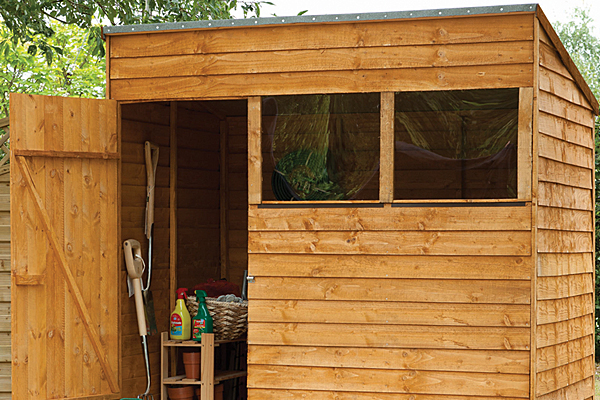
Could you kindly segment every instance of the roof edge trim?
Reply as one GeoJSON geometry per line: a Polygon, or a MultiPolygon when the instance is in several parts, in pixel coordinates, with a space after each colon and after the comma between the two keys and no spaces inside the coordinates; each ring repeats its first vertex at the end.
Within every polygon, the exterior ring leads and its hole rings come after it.
{"type": "Polygon", "coordinates": [[[347,14],[315,15],[292,16],[259,18],[196,21],[116,26],[104,26],[102,30],[104,35],[132,33],[144,33],[177,30],[227,28],[304,23],[305,24],[320,23],[374,21],[436,17],[465,16],[491,14],[502,14],[520,12],[535,12],[538,8],[538,4],[523,4],[517,5],[455,8],[443,9],[369,13],[347,14]]]}

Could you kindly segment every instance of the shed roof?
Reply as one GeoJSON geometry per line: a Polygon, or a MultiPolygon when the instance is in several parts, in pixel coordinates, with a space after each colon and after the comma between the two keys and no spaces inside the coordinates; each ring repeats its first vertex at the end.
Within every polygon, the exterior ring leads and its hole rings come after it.
{"type": "Polygon", "coordinates": [[[171,31],[241,27],[263,26],[289,24],[310,24],[344,22],[377,21],[403,19],[430,18],[440,18],[458,16],[469,16],[514,13],[535,13],[539,19],[541,24],[557,49],[563,62],[591,105],[595,114],[599,115],[599,104],[588,85],[577,68],[545,15],[538,4],[453,8],[445,9],[350,14],[312,15],[257,18],[194,21],[115,26],[104,26],[103,35],[132,34],[171,31]]]}

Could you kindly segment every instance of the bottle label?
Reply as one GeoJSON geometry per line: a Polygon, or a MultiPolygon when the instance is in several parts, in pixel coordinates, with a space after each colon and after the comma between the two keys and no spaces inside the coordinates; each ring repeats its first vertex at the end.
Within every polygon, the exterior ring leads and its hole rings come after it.
{"type": "Polygon", "coordinates": [[[193,338],[195,339],[199,339],[201,338],[201,334],[205,332],[206,328],[206,320],[204,319],[196,319],[194,320],[193,321],[193,338]]]}
{"type": "Polygon", "coordinates": [[[182,321],[181,316],[177,314],[173,314],[171,317],[170,326],[171,324],[171,336],[182,336],[183,334],[183,325],[182,321]]]}

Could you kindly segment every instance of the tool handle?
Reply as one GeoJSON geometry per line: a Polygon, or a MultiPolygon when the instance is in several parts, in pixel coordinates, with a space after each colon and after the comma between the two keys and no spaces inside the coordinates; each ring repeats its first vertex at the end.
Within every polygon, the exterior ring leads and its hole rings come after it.
{"type": "Polygon", "coordinates": [[[141,287],[141,279],[137,278],[136,279],[132,279],[132,281],[134,292],[135,304],[138,323],[139,332],[140,336],[147,336],[147,329],[145,316],[145,312],[141,287]]]}

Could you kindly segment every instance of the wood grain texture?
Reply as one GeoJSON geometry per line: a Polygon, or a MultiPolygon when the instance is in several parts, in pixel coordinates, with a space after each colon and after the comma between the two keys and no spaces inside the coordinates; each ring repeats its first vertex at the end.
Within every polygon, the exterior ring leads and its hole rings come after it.
{"type": "Polygon", "coordinates": [[[371,370],[336,368],[302,367],[249,365],[248,388],[259,388],[263,387],[282,389],[318,390],[361,391],[396,393],[422,393],[427,394],[503,396],[527,397],[528,393],[529,379],[527,375],[508,375],[477,373],[464,374],[455,372],[384,370],[371,370]]]}
{"type": "MultiPolygon", "coordinates": [[[[593,297],[592,293],[581,294],[570,297],[563,297],[558,299],[542,300],[538,300],[538,314],[537,318],[538,324],[554,323],[571,319],[587,315],[593,313],[593,297]]],[[[545,285],[543,281],[541,285],[545,285]]]]}
{"type": "Polygon", "coordinates": [[[252,345],[249,347],[248,360],[249,364],[298,366],[313,367],[341,367],[348,368],[381,369],[428,370],[439,371],[476,372],[504,373],[513,374],[527,374],[529,370],[529,356],[527,351],[501,351],[434,349],[403,349],[366,347],[337,347],[252,345]]]}
{"type": "Polygon", "coordinates": [[[584,168],[576,166],[565,164],[541,157],[539,159],[539,180],[541,181],[554,183],[587,189],[593,189],[592,180],[592,170],[588,168],[584,168]]]}
{"type": "Polygon", "coordinates": [[[134,35],[117,35],[111,36],[110,58],[129,57],[142,57],[172,55],[286,50],[301,49],[320,49],[431,44],[503,42],[508,41],[533,41],[533,28],[531,14],[514,15],[480,16],[476,19],[465,19],[423,20],[416,23],[410,20],[331,24],[321,25],[317,29],[308,25],[290,25],[226,29],[206,29],[184,32],[164,32],[134,35]],[[271,40],[275,33],[278,37],[277,41],[271,40]]]}
{"type": "Polygon", "coordinates": [[[16,100],[14,113],[28,118],[14,144],[24,152],[37,151],[26,156],[15,156],[13,166],[21,171],[15,178],[29,194],[20,193],[29,221],[16,221],[15,229],[27,228],[26,246],[37,249],[25,262],[31,263],[25,274],[46,276],[45,286],[28,286],[30,293],[20,293],[32,300],[17,311],[33,340],[19,341],[20,354],[27,354],[26,375],[14,379],[21,384],[25,379],[27,392],[22,398],[101,395],[120,391],[116,379],[119,369],[117,323],[118,302],[108,301],[108,297],[115,298],[114,268],[106,269],[103,259],[117,261],[117,238],[114,234],[117,216],[116,203],[104,208],[103,203],[110,198],[108,186],[101,183],[104,176],[116,192],[116,175],[110,172],[118,160],[116,106],[114,101],[86,100],[20,95],[22,101],[16,100]],[[67,151],[75,152],[75,157],[57,158],[53,155],[67,151]],[[97,158],[93,155],[102,152],[117,155],[106,159],[97,158]],[[100,277],[109,285],[102,288],[100,277]],[[100,256],[106,249],[106,257],[100,256]]]}
{"type": "MultiPolygon", "coordinates": [[[[276,389],[257,389],[249,388],[248,393],[249,399],[254,400],[275,400],[283,398],[291,400],[297,400],[311,398],[318,398],[324,400],[410,400],[416,398],[414,394],[396,393],[376,393],[321,390],[316,391],[304,390],[276,389]]],[[[431,395],[427,394],[418,394],[418,400],[515,400],[518,398],[512,397],[496,397],[480,396],[474,397],[459,395],[443,395],[435,394],[431,395]]]]}
{"type": "MultiPolygon", "coordinates": [[[[476,326],[500,327],[513,326],[524,327],[529,326],[530,305],[460,304],[414,303],[406,302],[340,301],[330,302],[326,301],[262,300],[255,299],[249,307],[249,321],[254,322],[299,323],[345,323],[362,324],[395,325],[476,326]]],[[[590,300],[574,298],[580,300],[571,302],[567,312],[568,316],[575,317],[587,314],[591,312],[581,300],[590,300]]],[[[552,305],[547,305],[544,309],[548,309],[552,305]]]]}
{"type": "MultiPolygon", "coordinates": [[[[249,288],[249,295],[254,299],[293,300],[349,300],[363,299],[373,301],[397,301],[420,302],[502,304],[530,304],[529,281],[491,281],[477,280],[473,281],[463,280],[437,279],[372,279],[362,280],[360,285],[352,278],[301,278],[258,277],[249,288]]],[[[336,303],[331,303],[330,307],[334,307],[336,303]]]]}
{"type": "Polygon", "coordinates": [[[578,275],[574,275],[555,277],[538,277],[537,295],[539,300],[556,299],[571,297],[594,292],[593,274],[579,274],[578,275]]]}
{"type": "Polygon", "coordinates": [[[263,188],[262,175],[262,167],[261,138],[262,130],[261,126],[262,114],[262,99],[259,97],[252,97],[248,99],[248,204],[260,204],[262,201],[262,192],[263,188]]]}
{"type": "Polygon", "coordinates": [[[511,231],[529,231],[531,227],[531,206],[501,207],[424,207],[360,208],[313,208],[293,209],[287,208],[267,209],[251,207],[248,213],[248,230],[253,231],[300,231],[304,230],[317,231],[452,231],[504,230],[511,231]]]}
{"type": "Polygon", "coordinates": [[[533,132],[533,88],[519,88],[518,130],[517,179],[517,197],[520,199],[531,199],[531,193],[532,160],[533,132]]]}
{"type": "MultiPolygon", "coordinates": [[[[516,231],[492,232],[487,231],[473,232],[442,231],[432,232],[419,232],[403,231],[399,232],[379,231],[351,231],[347,232],[313,231],[306,231],[276,232],[262,231],[260,232],[249,232],[248,243],[248,252],[253,253],[298,253],[339,254],[393,254],[416,255],[420,254],[439,255],[489,255],[526,256],[531,254],[531,244],[529,232],[516,231]]],[[[576,248],[587,248],[586,237],[573,238],[573,244],[581,242],[576,248]]]]}
{"type": "Polygon", "coordinates": [[[503,65],[456,67],[440,67],[413,69],[367,70],[338,71],[256,74],[244,75],[172,77],[158,79],[146,78],[111,81],[112,97],[123,101],[132,100],[149,100],[203,98],[209,99],[321,93],[376,92],[386,91],[459,90],[490,88],[526,87],[532,85],[532,64],[510,64],[503,65]]]}
{"type": "MultiPolygon", "coordinates": [[[[248,265],[252,276],[295,277],[315,277],[328,278],[343,277],[366,278],[410,278],[435,279],[441,276],[448,279],[480,279],[484,280],[497,279],[512,280],[510,279],[525,280],[530,279],[532,266],[530,257],[488,257],[466,256],[456,257],[434,256],[377,256],[364,254],[360,255],[329,255],[257,254],[249,254],[248,259],[248,265]]],[[[551,262],[552,268],[557,268],[565,264],[556,262],[551,262]]]]}
{"type": "Polygon", "coordinates": [[[541,348],[571,341],[586,336],[593,334],[593,315],[585,315],[587,316],[580,317],[566,321],[555,323],[542,325],[537,327],[537,340],[538,348],[541,348]]]}
{"type": "Polygon", "coordinates": [[[254,345],[326,346],[361,347],[455,349],[520,350],[529,350],[530,328],[524,328],[454,327],[433,327],[408,325],[402,326],[375,325],[367,326],[349,324],[269,323],[254,323],[248,333],[248,343],[254,345]]]}
{"type": "Polygon", "coordinates": [[[538,239],[539,246],[538,251],[544,253],[574,253],[593,252],[593,234],[590,232],[578,232],[545,230],[540,229],[538,239]]]}
{"type": "Polygon", "coordinates": [[[538,276],[560,276],[585,273],[592,273],[594,269],[593,257],[593,253],[576,253],[572,254],[550,253],[546,253],[544,254],[539,254],[538,272],[538,276]]]}
{"type": "MultiPolygon", "coordinates": [[[[585,189],[568,186],[560,184],[543,181],[539,183],[539,206],[548,206],[556,208],[567,209],[585,210],[590,211],[592,210],[592,193],[590,189],[585,189]]],[[[589,229],[589,225],[582,224],[580,228],[585,230],[589,229]]]]}
{"type": "Polygon", "coordinates": [[[587,357],[593,354],[593,337],[590,335],[575,340],[553,346],[550,346],[538,349],[537,366],[539,372],[550,370],[576,361],[587,357]]]}
{"type": "Polygon", "coordinates": [[[394,92],[384,92],[380,94],[381,98],[380,115],[380,151],[379,184],[379,201],[382,203],[392,203],[394,195],[394,92]]]}
{"type": "Polygon", "coordinates": [[[584,399],[593,398],[594,394],[594,377],[589,377],[564,388],[560,389],[556,391],[537,397],[538,399],[543,400],[557,400],[580,399],[584,399]]]}
{"type": "Polygon", "coordinates": [[[592,111],[563,99],[550,93],[543,91],[539,91],[539,104],[540,110],[553,115],[557,117],[565,119],[586,127],[593,128],[594,124],[594,115],[592,111]]]}
{"type": "Polygon", "coordinates": [[[540,372],[537,375],[537,395],[542,395],[564,388],[594,375],[594,363],[593,356],[589,355],[588,357],[551,370],[540,372]]]}
{"type": "Polygon", "coordinates": [[[193,76],[295,72],[385,69],[481,65],[520,64],[531,63],[533,55],[531,40],[519,42],[501,42],[491,45],[487,43],[411,46],[317,49],[247,52],[226,52],[207,54],[114,58],[111,63],[110,77],[113,81],[119,79],[154,78],[181,76],[193,76]]]}
{"type": "Polygon", "coordinates": [[[539,116],[539,131],[547,135],[585,147],[592,149],[594,148],[594,142],[593,129],[589,127],[580,125],[564,119],[559,118],[546,112],[540,111],[539,116]]]}
{"type": "Polygon", "coordinates": [[[592,168],[593,164],[593,151],[588,148],[571,143],[558,140],[548,135],[540,135],[539,140],[539,154],[544,157],[552,160],[562,162],[568,164],[586,168],[592,168]]]}

